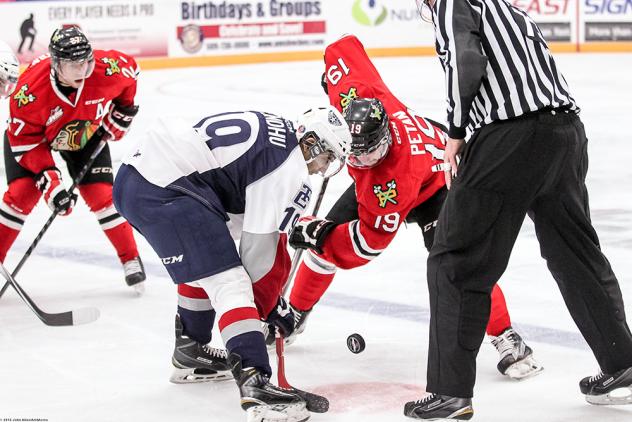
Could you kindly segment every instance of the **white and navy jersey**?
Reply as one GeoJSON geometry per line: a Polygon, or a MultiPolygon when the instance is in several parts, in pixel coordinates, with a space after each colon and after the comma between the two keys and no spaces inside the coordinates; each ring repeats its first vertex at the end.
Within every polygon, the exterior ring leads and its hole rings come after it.
{"type": "Polygon", "coordinates": [[[157,122],[133,152],[124,162],[135,167],[142,176],[152,184],[186,193],[214,208],[218,205],[214,199],[199,197],[197,186],[203,185],[212,187],[222,208],[221,212],[233,214],[243,214],[243,231],[255,234],[278,232],[287,232],[308,204],[311,192],[307,168],[296,138],[291,122],[275,115],[253,111],[224,113],[205,117],[195,124],[177,119],[157,122]]]}
{"type": "Polygon", "coordinates": [[[255,301],[262,317],[267,316],[276,303],[281,288],[288,276],[291,262],[286,247],[287,233],[305,210],[312,195],[307,167],[291,123],[275,115],[253,111],[225,113],[206,117],[194,124],[171,120],[158,123],[124,162],[132,166],[149,182],[166,189],[177,191],[194,198],[207,207],[217,212],[231,222],[229,228],[233,237],[240,237],[239,256],[253,283],[255,301]]]}

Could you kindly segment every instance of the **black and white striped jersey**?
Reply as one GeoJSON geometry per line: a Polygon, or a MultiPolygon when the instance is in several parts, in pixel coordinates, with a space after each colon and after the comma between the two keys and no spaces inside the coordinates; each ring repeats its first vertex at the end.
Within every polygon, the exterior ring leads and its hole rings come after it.
{"type": "Polygon", "coordinates": [[[433,21],[435,29],[436,49],[445,72],[447,93],[449,134],[453,138],[464,138],[467,129],[472,131],[492,122],[509,119],[529,112],[547,108],[563,108],[579,113],[579,109],[571,95],[567,82],[558,68],[536,23],[524,12],[503,0],[437,0],[433,8],[433,21]]]}

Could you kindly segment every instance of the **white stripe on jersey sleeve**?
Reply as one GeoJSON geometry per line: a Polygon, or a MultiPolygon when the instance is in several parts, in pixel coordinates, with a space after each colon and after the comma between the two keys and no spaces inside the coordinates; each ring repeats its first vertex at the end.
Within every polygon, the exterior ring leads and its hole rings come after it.
{"type": "Polygon", "coordinates": [[[355,220],[349,224],[349,232],[351,239],[352,246],[356,255],[362,258],[370,261],[379,255],[384,249],[374,249],[369,246],[365,239],[360,230],[360,224],[359,220],[355,220]]]}

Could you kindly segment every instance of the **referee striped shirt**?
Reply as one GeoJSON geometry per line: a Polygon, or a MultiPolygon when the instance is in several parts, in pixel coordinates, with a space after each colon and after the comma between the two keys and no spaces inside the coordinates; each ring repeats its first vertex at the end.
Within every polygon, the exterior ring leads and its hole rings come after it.
{"type": "Polygon", "coordinates": [[[527,14],[504,0],[437,0],[432,8],[436,42],[436,49],[445,72],[447,92],[449,136],[457,139],[466,137],[466,129],[473,131],[491,122],[508,119],[545,108],[562,108],[579,113],[579,109],[571,95],[567,83],[559,70],[537,25],[527,14]]]}

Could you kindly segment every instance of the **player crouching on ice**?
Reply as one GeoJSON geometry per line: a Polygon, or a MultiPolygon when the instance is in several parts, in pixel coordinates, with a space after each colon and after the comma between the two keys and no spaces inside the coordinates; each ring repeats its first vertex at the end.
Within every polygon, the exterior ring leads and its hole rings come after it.
{"type": "Polygon", "coordinates": [[[225,378],[232,373],[240,390],[242,408],[248,411],[248,421],[270,420],[299,421],[310,417],[304,400],[290,391],[270,384],[271,369],[260,319],[275,325],[284,337],[292,333],[294,317],[279,293],[289,274],[290,260],[286,246],[287,234],[307,207],[312,195],[308,174],[334,175],[343,165],[352,139],[342,115],[332,107],[309,110],[300,118],[296,130],[291,122],[272,114],[253,111],[224,113],[203,118],[194,124],[170,120],[168,124],[158,123],[141,142],[137,150],[125,160],[117,175],[114,187],[114,202],[118,210],[151,244],[178,287],[178,312],[176,316],[176,344],[172,360],[176,368],[172,382],[190,382],[225,378]],[[208,347],[215,316],[227,351],[208,347]],[[235,243],[237,236],[241,239],[238,252],[235,243]]]}
{"type": "MultiPolygon", "coordinates": [[[[0,202],[0,262],[4,261],[7,253],[20,232],[27,217],[41,196],[52,210],[63,216],[70,214],[77,197],[66,190],[61,174],[53,159],[52,150],[58,151],[65,162],[71,176],[76,179],[100,141],[90,138],[102,126],[98,133],[104,133],[107,140],[118,141],[125,135],[138,109],[134,104],[137,83],[138,67],[133,58],[115,50],[93,50],[86,36],[76,27],[55,30],[50,41],[49,54],[35,59],[20,77],[10,102],[10,122],[4,138],[4,150],[8,188],[0,202]]],[[[141,294],[145,275],[130,225],[117,213],[112,203],[113,172],[109,149],[106,145],[78,185],[79,193],[96,217],[103,231],[115,249],[124,269],[126,283],[141,294]]]]}
{"type": "MultiPolygon", "coordinates": [[[[429,250],[433,243],[437,218],[447,193],[443,171],[443,157],[446,135],[441,125],[419,116],[402,104],[388,89],[358,39],[348,35],[328,46],[325,52],[326,79],[323,84],[332,105],[343,111],[353,139],[347,167],[354,182],[334,205],[325,219],[301,218],[290,235],[289,243],[294,247],[310,249],[300,266],[290,296],[290,304],[297,318],[297,327],[289,342],[304,330],[306,318],[332,282],[337,268],[350,269],[366,264],[378,256],[390,244],[403,221],[417,223],[421,229],[425,247],[429,250]]],[[[497,370],[513,379],[523,379],[539,373],[542,369],[533,358],[532,351],[512,327],[504,296],[497,284],[491,292],[491,313],[487,328],[487,332],[500,355],[497,370]]]]}

